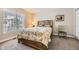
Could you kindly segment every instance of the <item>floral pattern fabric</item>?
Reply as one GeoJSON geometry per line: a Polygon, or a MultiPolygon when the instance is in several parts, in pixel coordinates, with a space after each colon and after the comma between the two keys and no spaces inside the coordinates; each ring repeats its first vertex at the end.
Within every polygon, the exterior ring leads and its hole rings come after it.
{"type": "Polygon", "coordinates": [[[51,42],[50,36],[51,36],[52,29],[49,27],[34,27],[32,28],[27,28],[23,30],[19,33],[17,38],[23,38],[29,40],[31,40],[43,43],[44,45],[48,47],[48,43],[51,42]]]}

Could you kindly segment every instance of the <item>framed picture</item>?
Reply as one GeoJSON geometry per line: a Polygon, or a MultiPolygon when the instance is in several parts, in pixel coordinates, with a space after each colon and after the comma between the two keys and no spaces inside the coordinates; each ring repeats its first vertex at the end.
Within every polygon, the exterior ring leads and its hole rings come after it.
{"type": "Polygon", "coordinates": [[[64,15],[56,15],[55,19],[56,17],[56,21],[64,21],[64,15]]]}

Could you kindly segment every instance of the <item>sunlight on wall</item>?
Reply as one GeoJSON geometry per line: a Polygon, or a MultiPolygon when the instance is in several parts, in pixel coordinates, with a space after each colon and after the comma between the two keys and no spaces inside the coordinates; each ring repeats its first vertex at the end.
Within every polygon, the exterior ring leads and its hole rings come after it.
{"type": "Polygon", "coordinates": [[[35,18],[36,14],[34,13],[30,13],[28,17],[27,23],[27,27],[31,27],[36,26],[37,22],[37,20],[35,18]]]}

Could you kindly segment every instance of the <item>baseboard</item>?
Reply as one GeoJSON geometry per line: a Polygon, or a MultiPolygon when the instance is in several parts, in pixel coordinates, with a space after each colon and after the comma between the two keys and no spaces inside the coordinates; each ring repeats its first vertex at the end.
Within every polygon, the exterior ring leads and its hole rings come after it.
{"type": "Polygon", "coordinates": [[[79,39],[76,35],[76,39],[79,40],[79,39]]]}
{"type": "Polygon", "coordinates": [[[74,35],[67,35],[67,37],[71,38],[76,39],[76,36],[74,35]]]}
{"type": "MultiPolygon", "coordinates": [[[[74,35],[67,35],[68,38],[71,38],[76,39],[76,36],[74,35]]],[[[54,36],[58,36],[58,34],[53,34],[54,36]]]]}
{"type": "Polygon", "coordinates": [[[16,36],[12,36],[14,37],[10,37],[6,39],[0,40],[0,43],[2,43],[10,40],[16,38],[16,36]]]}

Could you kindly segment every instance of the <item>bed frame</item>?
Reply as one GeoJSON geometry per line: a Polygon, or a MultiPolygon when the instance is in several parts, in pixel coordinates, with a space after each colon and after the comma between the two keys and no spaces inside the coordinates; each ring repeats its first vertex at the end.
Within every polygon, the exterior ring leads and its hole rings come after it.
{"type": "MultiPolygon", "coordinates": [[[[21,43],[25,45],[29,46],[38,50],[48,50],[48,46],[47,48],[43,43],[30,40],[21,38],[19,40],[18,38],[18,43],[21,43]]],[[[50,25],[50,26],[53,30],[53,21],[51,20],[44,20],[42,21],[38,21],[38,25],[42,25],[42,26],[46,25],[50,25]]],[[[53,38],[51,37],[52,35],[52,33],[51,35],[50,37],[53,38]]],[[[52,32],[53,34],[53,31],[52,32]]]]}
{"type": "Polygon", "coordinates": [[[22,38],[20,39],[18,39],[18,43],[21,43],[28,46],[33,48],[37,50],[47,50],[48,49],[45,45],[40,42],[33,41],[31,40],[26,39],[28,40],[26,40],[22,38]]]}

